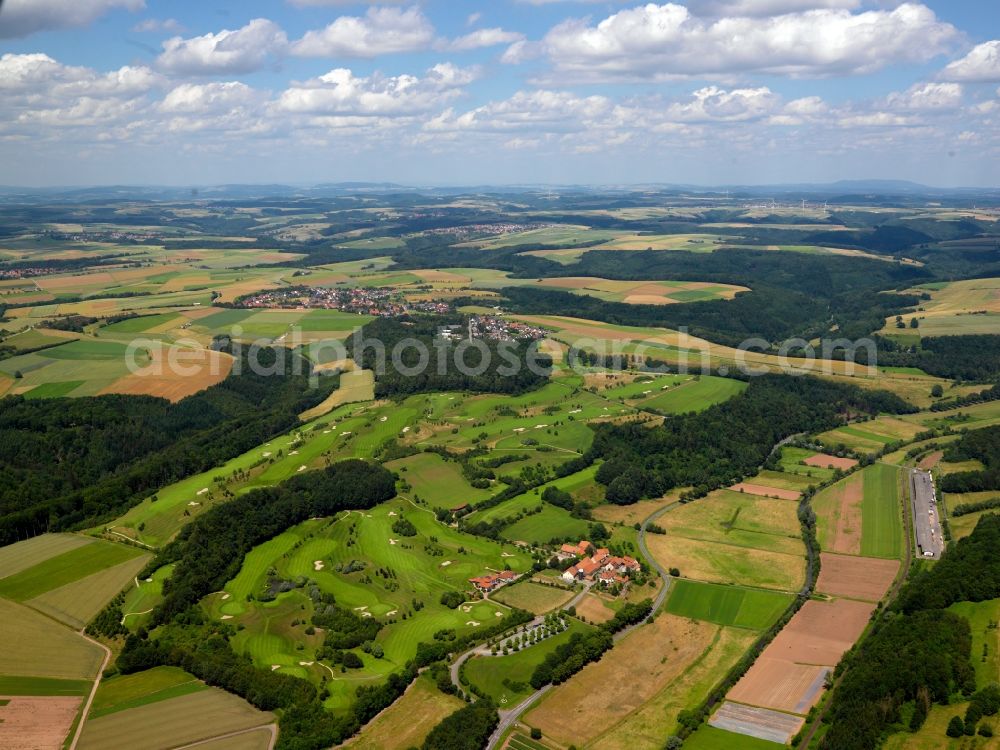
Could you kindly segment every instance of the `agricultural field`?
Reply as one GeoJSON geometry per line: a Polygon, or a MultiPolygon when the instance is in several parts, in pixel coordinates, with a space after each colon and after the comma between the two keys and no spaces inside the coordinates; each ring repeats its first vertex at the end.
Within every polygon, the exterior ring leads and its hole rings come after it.
{"type": "Polygon", "coordinates": [[[575,595],[573,591],[559,586],[551,585],[545,585],[531,581],[527,581],[513,585],[507,585],[491,596],[491,600],[515,608],[523,609],[531,612],[536,615],[543,614],[560,607],[571,599],[575,595]]]}
{"type": "Polygon", "coordinates": [[[685,747],[691,750],[731,750],[737,746],[742,750],[775,750],[782,746],[770,741],[730,732],[707,725],[703,725],[693,734],[685,740],[685,747]]]}
{"type": "Polygon", "coordinates": [[[120,675],[104,680],[99,684],[89,716],[92,720],[107,715],[208,689],[207,685],[181,669],[176,667],[162,666],[127,675],[120,675]]]}
{"type": "Polygon", "coordinates": [[[152,750],[166,750],[273,723],[274,715],[256,710],[240,698],[215,688],[201,690],[158,701],[143,703],[86,720],[79,744],[80,749],[102,750],[111,747],[143,747],[152,750]]]}
{"type": "MultiPolygon", "coordinates": [[[[100,670],[104,655],[103,650],[71,630],[25,606],[0,598],[0,629],[6,643],[17,644],[17,648],[9,648],[0,653],[0,674],[8,678],[19,678],[12,683],[8,681],[3,684],[6,694],[22,694],[21,678],[25,678],[29,691],[38,678],[61,680],[92,680],[100,670]]],[[[63,686],[54,682],[51,686],[58,690],[63,686]]]]}
{"type": "Polygon", "coordinates": [[[89,544],[90,540],[83,536],[66,534],[43,534],[24,541],[0,548],[0,579],[6,578],[63,553],[89,544]]]}
{"type": "Polygon", "coordinates": [[[881,600],[889,590],[900,568],[900,561],[893,559],[884,559],[836,554],[829,552],[821,552],[821,571],[816,586],[817,591],[824,594],[873,602],[881,600]]]}
{"type": "Polygon", "coordinates": [[[462,707],[465,703],[458,698],[442,693],[429,677],[419,677],[399,700],[363,727],[358,735],[342,746],[354,750],[408,750],[413,747],[419,747],[431,729],[446,716],[462,707]]]}
{"type": "Polygon", "coordinates": [[[865,629],[874,606],[868,603],[839,599],[831,601],[807,601],[762,653],[727,695],[727,701],[713,718],[712,725],[728,729],[740,729],[741,733],[774,739],[782,736],[786,742],[801,726],[802,720],[794,721],[795,715],[804,716],[822,697],[826,677],[865,629]]]}
{"type": "Polygon", "coordinates": [[[921,430],[905,419],[891,416],[882,416],[870,421],[855,423],[822,433],[816,437],[823,444],[833,449],[844,447],[866,453],[872,453],[882,450],[885,446],[895,442],[912,440],[921,430]]]}
{"type": "Polygon", "coordinates": [[[665,609],[672,614],[710,622],[720,625],[760,630],[767,629],[787,608],[793,599],[790,595],[767,590],[715,585],[678,578],[673,584],[665,609]]]}
{"type": "Polygon", "coordinates": [[[700,581],[732,585],[745,585],[787,592],[798,591],[804,579],[804,551],[798,555],[730,544],[677,536],[668,533],[667,535],[647,535],[647,544],[653,557],[664,567],[677,567],[684,577],[700,581]]]}
{"type": "MultiPolygon", "coordinates": [[[[764,550],[791,556],[804,554],[804,547],[800,537],[796,503],[727,490],[717,490],[705,497],[678,507],[660,517],[656,522],[667,530],[666,539],[659,535],[647,535],[647,542],[652,546],[661,542],[670,545],[673,537],[709,542],[720,545],[764,550]]],[[[685,565],[680,566],[683,574],[685,565]]]]}
{"type": "MultiPolygon", "coordinates": [[[[920,309],[902,314],[905,332],[925,337],[1000,333],[1000,278],[983,278],[954,281],[943,284],[926,285],[915,288],[913,292],[930,294],[931,299],[921,302],[920,309]],[[910,320],[918,319],[918,329],[910,329],[910,320]]],[[[886,335],[900,333],[894,316],[887,319],[882,333],[886,335]]]]}
{"type": "Polygon", "coordinates": [[[544,736],[564,746],[573,744],[581,748],[608,748],[612,750],[660,750],[664,738],[675,731],[677,711],[701,700],[755,637],[753,632],[720,627],[664,613],[653,622],[634,631],[601,660],[586,667],[564,683],[551,691],[522,718],[524,723],[541,729],[544,736]]]}
{"type": "MultiPolygon", "coordinates": [[[[146,557],[142,551],[136,548],[102,541],[93,540],[86,544],[54,555],[32,566],[0,579],[0,596],[17,602],[29,602],[42,595],[91,576],[123,563],[146,557]]],[[[112,595],[123,587],[118,585],[112,595]]]]}
{"type": "Polygon", "coordinates": [[[903,535],[900,499],[900,475],[897,468],[880,462],[852,474],[819,492],[812,503],[817,516],[817,535],[824,550],[840,553],[899,559],[903,551],[903,535]]]}
{"type": "Polygon", "coordinates": [[[13,696],[0,699],[0,746],[14,750],[25,748],[58,748],[62,746],[77,716],[82,699],[78,697],[34,696],[13,696]]]}
{"type": "Polygon", "coordinates": [[[875,464],[863,470],[862,530],[861,555],[888,558],[898,558],[903,554],[904,548],[900,493],[900,474],[898,468],[882,464],[875,464]]]}

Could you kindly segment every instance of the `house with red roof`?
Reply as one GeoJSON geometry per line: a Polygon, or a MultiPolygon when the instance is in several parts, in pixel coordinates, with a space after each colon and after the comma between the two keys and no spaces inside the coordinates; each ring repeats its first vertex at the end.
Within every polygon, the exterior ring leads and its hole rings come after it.
{"type": "Polygon", "coordinates": [[[510,570],[503,570],[503,571],[469,579],[469,582],[473,584],[477,589],[483,593],[489,593],[504,585],[517,579],[518,575],[510,570]]]}
{"type": "Polygon", "coordinates": [[[605,548],[594,549],[589,542],[583,541],[578,546],[564,545],[562,549],[575,549],[586,548],[593,552],[590,556],[580,560],[565,570],[562,577],[568,582],[593,580],[608,585],[627,582],[629,574],[641,571],[641,567],[637,560],[628,556],[619,557],[610,555],[610,551],[605,548]]]}

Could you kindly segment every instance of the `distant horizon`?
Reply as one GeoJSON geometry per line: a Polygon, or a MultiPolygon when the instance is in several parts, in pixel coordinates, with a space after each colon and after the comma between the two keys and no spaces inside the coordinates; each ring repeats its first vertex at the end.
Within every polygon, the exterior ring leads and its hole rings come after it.
{"type": "Polygon", "coordinates": [[[231,187],[248,188],[281,187],[295,189],[312,189],[326,187],[362,190],[384,188],[400,188],[416,190],[458,190],[488,188],[552,189],[635,190],[650,188],[706,191],[784,189],[802,190],[843,187],[847,189],[862,188],[882,189],[901,188],[936,191],[1000,191],[1000,183],[991,185],[949,185],[924,183],[900,178],[848,178],[827,181],[813,180],[750,183],[744,182],[720,182],[714,183],[637,181],[632,183],[610,182],[484,182],[480,181],[424,183],[388,179],[356,180],[299,181],[287,180],[183,183],[157,182],[58,183],[33,185],[0,183],[0,191],[51,191],[137,189],[206,190],[231,187]]]}

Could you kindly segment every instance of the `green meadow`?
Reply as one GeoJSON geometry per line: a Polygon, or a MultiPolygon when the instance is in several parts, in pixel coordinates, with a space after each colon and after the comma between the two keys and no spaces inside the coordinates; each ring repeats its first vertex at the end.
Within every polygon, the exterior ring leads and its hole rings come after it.
{"type": "Polygon", "coordinates": [[[861,554],[865,556],[888,558],[898,558],[902,556],[904,548],[903,530],[900,500],[900,473],[897,467],[879,463],[866,467],[863,471],[864,493],[862,503],[862,531],[861,554]]]}
{"type": "Polygon", "coordinates": [[[793,598],[790,594],[731,586],[719,585],[684,579],[676,579],[673,584],[665,609],[672,614],[712,622],[720,625],[762,630],[770,626],[787,608],[793,598]]]}

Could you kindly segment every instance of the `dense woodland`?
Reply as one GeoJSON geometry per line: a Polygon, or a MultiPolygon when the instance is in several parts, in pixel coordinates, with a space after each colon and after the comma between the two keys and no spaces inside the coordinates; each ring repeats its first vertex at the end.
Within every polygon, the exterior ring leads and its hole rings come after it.
{"type": "Polygon", "coordinates": [[[176,539],[164,548],[150,568],[177,561],[174,573],[163,583],[164,600],[153,613],[153,623],[160,624],[167,622],[197,603],[204,596],[219,589],[239,571],[247,552],[285,530],[312,517],[331,516],[344,509],[368,509],[395,496],[395,481],[392,473],[380,466],[353,459],[336,463],[326,469],[298,475],[274,487],[255,489],[224,504],[213,507],[184,527],[176,539]]]}
{"type": "Polygon", "coordinates": [[[930,374],[946,378],[978,382],[1000,382],[1000,335],[962,335],[964,336],[922,337],[919,348],[899,346],[890,339],[879,338],[879,365],[917,367],[930,374]]]}
{"type": "Polygon", "coordinates": [[[350,342],[350,352],[364,367],[375,372],[377,397],[403,397],[416,393],[458,390],[517,395],[545,383],[552,363],[550,357],[542,353],[530,341],[508,342],[476,340],[476,346],[465,342],[454,342],[438,337],[439,328],[446,325],[463,325],[462,317],[414,316],[390,319],[380,317],[363,328],[364,339],[370,342],[380,342],[381,349],[370,343],[359,345],[353,337],[350,342]],[[407,341],[418,342],[428,354],[424,360],[417,346],[401,344],[407,341]],[[533,367],[526,366],[529,359],[534,363],[533,367]],[[398,358],[392,355],[398,350],[398,358]]]}
{"type": "Polygon", "coordinates": [[[163,399],[141,396],[108,395],[96,397],[28,400],[21,397],[0,398],[0,545],[46,532],[95,524],[120,513],[162,486],[213,467],[260,444],[298,424],[297,414],[322,400],[338,383],[337,377],[321,378],[319,389],[309,386],[310,365],[287,349],[261,349],[257,360],[265,367],[283,363],[275,375],[253,374],[244,351],[242,367],[217,385],[173,404],[163,399]]]}
{"type": "Polygon", "coordinates": [[[674,487],[693,486],[692,496],[701,496],[714,489],[729,485],[756,472],[778,442],[795,434],[829,429],[843,423],[847,414],[908,413],[916,409],[890,392],[869,390],[810,377],[767,375],[751,379],[745,393],[701,412],[667,417],[662,425],[651,429],[635,422],[623,425],[601,424],[595,426],[595,439],[588,457],[605,459],[597,473],[597,480],[607,486],[607,501],[619,504],[631,504],[645,497],[658,497],[674,487]]]}
{"type": "Polygon", "coordinates": [[[830,727],[820,744],[821,750],[876,750],[891,727],[901,723],[914,730],[921,726],[932,703],[947,703],[956,695],[972,696],[976,689],[971,657],[971,633],[968,621],[944,609],[959,600],[977,602],[1000,597],[1000,514],[982,516],[972,534],[948,549],[939,563],[916,574],[904,587],[896,604],[885,616],[877,620],[874,632],[837,668],[844,680],[834,693],[829,712],[830,727]]]}
{"type": "Polygon", "coordinates": [[[947,474],[939,479],[939,485],[944,491],[961,493],[994,490],[1000,490],[1000,425],[967,432],[957,441],[948,446],[944,455],[945,460],[958,462],[972,459],[979,460],[984,466],[984,470],[958,472],[947,474]]]}

